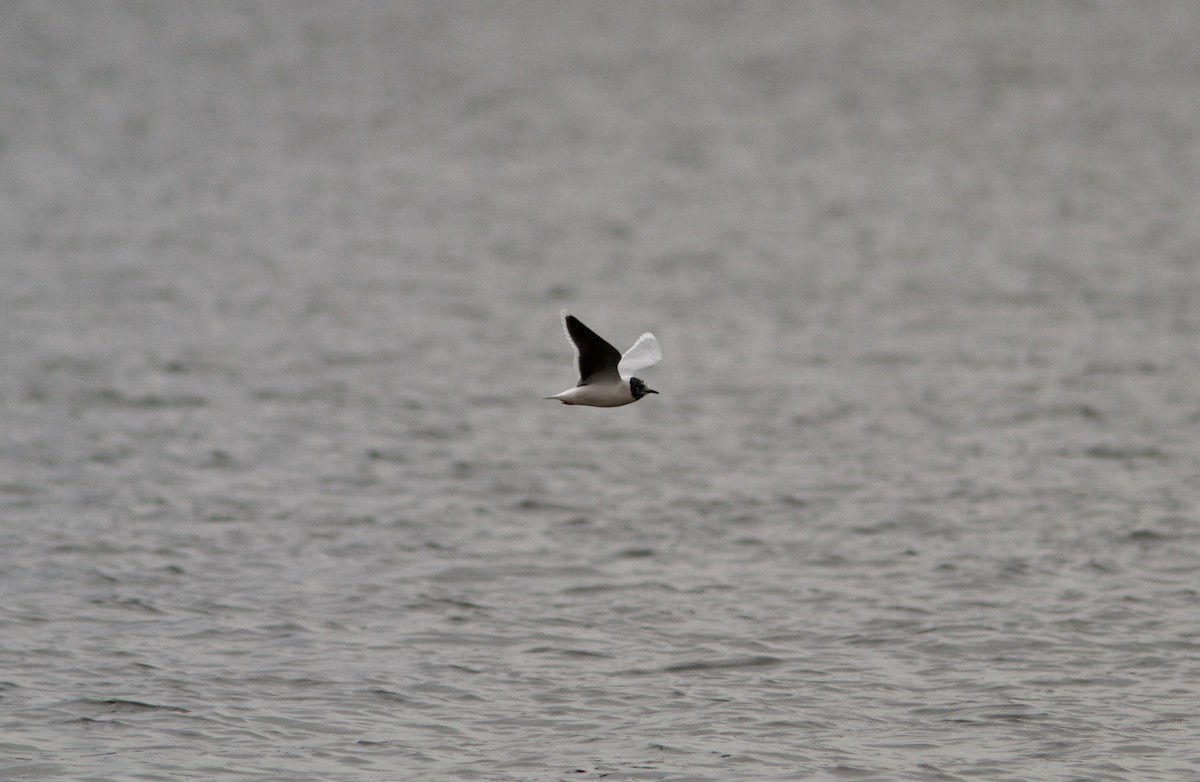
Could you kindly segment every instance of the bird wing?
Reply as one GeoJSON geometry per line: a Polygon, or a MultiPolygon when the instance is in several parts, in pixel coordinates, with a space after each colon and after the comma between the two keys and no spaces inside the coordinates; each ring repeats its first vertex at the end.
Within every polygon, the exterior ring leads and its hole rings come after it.
{"type": "Polygon", "coordinates": [[[576,366],[579,376],[578,386],[582,386],[600,382],[618,382],[620,378],[617,368],[622,355],[611,345],[576,318],[563,310],[561,314],[564,330],[576,353],[576,366]]]}
{"type": "Polygon", "coordinates": [[[662,357],[661,349],[657,340],[652,333],[647,332],[642,334],[629,350],[621,357],[618,368],[621,377],[627,379],[636,372],[655,365],[661,361],[662,357]]]}

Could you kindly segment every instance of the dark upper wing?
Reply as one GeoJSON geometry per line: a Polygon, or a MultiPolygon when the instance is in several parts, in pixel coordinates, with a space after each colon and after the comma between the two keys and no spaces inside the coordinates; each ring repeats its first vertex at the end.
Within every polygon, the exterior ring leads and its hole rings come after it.
{"type": "Polygon", "coordinates": [[[578,385],[582,386],[599,381],[621,381],[617,368],[622,356],[617,350],[576,318],[564,312],[563,317],[564,327],[577,352],[577,367],[580,377],[578,385]]]}

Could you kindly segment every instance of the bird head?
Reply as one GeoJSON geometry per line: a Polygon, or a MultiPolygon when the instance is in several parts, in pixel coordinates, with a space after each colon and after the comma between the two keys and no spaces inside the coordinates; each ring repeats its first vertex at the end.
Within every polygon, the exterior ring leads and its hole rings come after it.
{"type": "Polygon", "coordinates": [[[637,400],[648,394],[659,394],[655,390],[648,388],[644,382],[636,377],[632,377],[629,382],[632,396],[637,400]]]}

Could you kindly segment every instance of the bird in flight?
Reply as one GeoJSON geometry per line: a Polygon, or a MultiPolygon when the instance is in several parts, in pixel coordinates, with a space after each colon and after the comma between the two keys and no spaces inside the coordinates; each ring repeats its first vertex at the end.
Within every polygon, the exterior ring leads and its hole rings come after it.
{"type": "Polygon", "coordinates": [[[643,333],[624,355],[564,309],[561,313],[563,326],[568,338],[575,350],[575,360],[579,381],[576,386],[546,399],[557,399],[564,404],[603,407],[614,407],[633,403],[648,394],[658,394],[638,378],[632,376],[634,372],[654,366],[661,361],[662,353],[657,339],[649,332],[643,333]]]}

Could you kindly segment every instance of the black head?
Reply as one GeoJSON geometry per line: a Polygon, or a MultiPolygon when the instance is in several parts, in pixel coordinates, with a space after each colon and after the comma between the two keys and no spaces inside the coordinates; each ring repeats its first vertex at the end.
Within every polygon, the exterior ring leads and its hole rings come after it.
{"type": "Polygon", "coordinates": [[[629,382],[632,396],[637,400],[648,394],[658,394],[659,392],[648,388],[643,381],[633,376],[629,382]]]}

